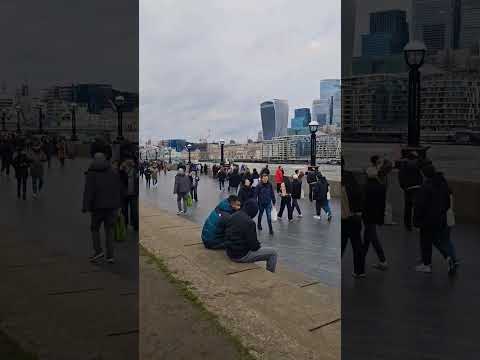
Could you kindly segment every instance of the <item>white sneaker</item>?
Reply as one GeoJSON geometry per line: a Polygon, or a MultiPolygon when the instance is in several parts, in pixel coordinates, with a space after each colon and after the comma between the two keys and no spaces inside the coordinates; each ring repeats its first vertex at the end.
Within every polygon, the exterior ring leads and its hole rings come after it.
{"type": "Polygon", "coordinates": [[[304,215],[300,214],[296,216],[299,218],[302,218],[303,216],[304,215]]]}
{"type": "Polygon", "coordinates": [[[321,218],[321,216],[316,215],[312,217],[315,219],[316,219],[320,220],[321,218]]]}
{"type": "Polygon", "coordinates": [[[422,264],[415,266],[415,270],[418,272],[428,273],[432,273],[432,269],[431,266],[427,265],[422,264]]]}
{"type": "Polygon", "coordinates": [[[183,214],[183,211],[177,211],[176,214],[179,215],[183,214]]]}
{"type": "Polygon", "coordinates": [[[376,264],[372,265],[373,268],[384,271],[388,269],[388,264],[385,260],[385,262],[380,262],[376,264]]]}

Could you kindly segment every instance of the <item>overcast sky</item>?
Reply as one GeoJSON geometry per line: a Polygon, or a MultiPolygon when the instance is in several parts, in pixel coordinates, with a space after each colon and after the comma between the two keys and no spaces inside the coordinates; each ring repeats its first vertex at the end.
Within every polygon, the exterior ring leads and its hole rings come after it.
{"type": "Polygon", "coordinates": [[[0,5],[2,43],[0,61],[0,82],[5,81],[8,93],[12,93],[26,80],[35,94],[41,89],[49,86],[85,82],[92,82],[112,84],[117,89],[138,92],[138,2],[130,0],[86,0],[78,1],[52,0],[33,1],[29,0],[1,0],[0,5]]]}
{"type": "Polygon", "coordinates": [[[259,103],[274,98],[288,99],[291,118],[294,108],[311,106],[312,100],[319,97],[319,79],[340,77],[340,0],[304,0],[300,1],[282,0],[202,0],[140,0],[140,139],[185,138],[195,141],[211,132],[210,140],[224,138],[246,141],[247,137],[255,138],[261,128],[259,103]]]}

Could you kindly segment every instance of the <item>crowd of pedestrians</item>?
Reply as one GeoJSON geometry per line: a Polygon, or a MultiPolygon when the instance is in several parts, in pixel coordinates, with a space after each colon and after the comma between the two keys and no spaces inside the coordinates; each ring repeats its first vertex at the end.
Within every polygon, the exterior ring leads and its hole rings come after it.
{"type": "MultiPolygon", "coordinates": [[[[419,263],[415,268],[416,272],[432,273],[432,248],[436,247],[447,263],[448,274],[453,275],[457,272],[458,261],[454,245],[451,239],[451,227],[455,224],[453,209],[453,194],[444,175],[438,171],[430,160],[420,157],[416,151],[405,152],[403,157],[397,164],[399,185],[403,192],[404,201],[403,224],[407,232],[412,232],[417,228],[419,237],[420,259],[419,263]]],[[[354,270],[352,275],[356,278],[366,277],[365,260],[371,244],[378,259],[378,263],[373,264],[374,269],[387,270],[389,266],[382,242],[379,236],[378,227],[384,225],[387,214],[386,206],[387,202],[388,177],[393,168],[392,162],[385,158],[376,155],[371,157],[369,166],[365,172],[366,181],[361,185],[354,173],[345,169],[345,163],[342,158],[342,177],[341,252],[343,256],[347,244],[350,240],[353,253],[354,270]]]]}

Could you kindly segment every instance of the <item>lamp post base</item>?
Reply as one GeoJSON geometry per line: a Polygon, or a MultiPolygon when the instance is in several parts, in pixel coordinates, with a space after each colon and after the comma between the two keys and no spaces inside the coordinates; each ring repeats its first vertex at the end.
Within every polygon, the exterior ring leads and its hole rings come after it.
{"type": "Polygon", "coordinates": [[[413,153],[417,154],[419,158],[423,160],[426,159],[426,154],[429,149],[430,149],[430,146],[422,146],[420,145],[416,146],[412,146],[408,145],[406,146],[401,148],[401,152],[402,158],[406,158],[409,154],[413,153]]]}

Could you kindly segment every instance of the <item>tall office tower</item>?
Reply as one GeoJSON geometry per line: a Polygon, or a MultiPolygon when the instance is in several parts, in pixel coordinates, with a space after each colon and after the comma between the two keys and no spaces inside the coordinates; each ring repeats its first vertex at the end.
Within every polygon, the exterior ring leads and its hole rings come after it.
{"type": "Polygon", "coordinates": [[[291,123],[291,128],[294,129],[302,129],[307,127],[311,120],[311,113],[309,108],[298,108],[300,109],[295,109],[294,114],[294,118],[292,118],[291,123]]]}
{"type": "Polygon", "coordinates": [[[460,5],[457,6],[460,7],[460,35],[459,33],[460,41],[460,48],[471,48],[479,45],[480,39],[480,0],[462,0],[460,5]]]}
{"type": "Polygon", "coordinates": [[[327,79],[320,81],[320,97],[322,109],[322,113],[326,114],[327,118],[329,119],[329,110],[331,98],[333,95],[333,123],[340,123],[341,111],[341,81],[338,79],[327,79]]]}
{"type": "Polygon", "coordinates": [[[270,140],[274,137],[283,136],[287,136],[288,121],[288,117],[289,109],[287,100],[273,99],[275,100],[263,102],[260,107],[263,135],[263,140],[270,140]]]}
{"type": "Polygon", "coordinates": [[[429,52],[434,53],[440,50],[452,48],[454,44],[454,2],[451,0],[413,0],[413,7],[414,39],[423,41],[429,52]]]}
{"type": "Polygon", "coordinates": [[[406,12],[402,10],[390,10],[388,11],[375,12],[370,14],[370,33],[362,35],[362,56],[385,56],[402,53],[404,47],[407,43],[409,39],[409,32],[406,17],[406,12]]]}
{"type": "Polygon", "coordinates": [[[352,75],[352,60],[354,52],[355,32],[356,17],[356,13],[355,9],[356,1],[354,0],[341,0],[341,17],[342,21],[341,42],[341,77],[347,77],[352,75]]]}

